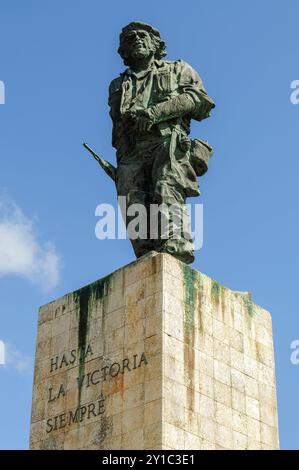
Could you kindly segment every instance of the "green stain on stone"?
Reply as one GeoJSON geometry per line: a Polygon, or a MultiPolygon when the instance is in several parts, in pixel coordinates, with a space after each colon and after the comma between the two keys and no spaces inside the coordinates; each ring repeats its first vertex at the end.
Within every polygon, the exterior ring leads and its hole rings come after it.
{"type": "Polygon", "coordinates": [[[110,275],[97,281],[78,290],[73,293],[74,299],[77,306],[78,318],[78,341],[79,363],[78,385],[79,387],[78,401],[81,402],[81,392],[85,368],[85,354],[87,346],[87,338],[90,315],[94,305],[95,301],[102,299],[108,293],[109,287],[109,281],[110,275]]]}
{"type": "Polygon", "coordinates": [[[214,305],[218,311],[218,313],[222,315],[222,321],[225,321],[225,316],[227,315],[226,294],[227,290],[225,287],[214,280],[212,280],[211,293],[211,298],[214,305]]]}
{"type": "Polygon", "coordinates": [[[212,299],[218,303],[219,303],[220,297],[221,288],[222,286],[217,282],[213,280],[212,282],[211,293],[212,299]]]}
{"type": "Polygon", "coordinates": [[[194,303],[195,303],[194,299],[196,287],[196,271],[184,264],[183,267],[184,286],[185,292],[185,326],[193,328],[194,326],[194,303]]]}
{"type": "Polygon", "coordinates": [[[88,328],[89,306],[90,297],[91,289],[90,285],[82,288],[74,292],[74,300],[77,305],[78,317],[78,342],[79,364],[78,385],[79,389],[78,400],[80,405],[81,399],[81,392],[83,379],[84,375],[85,365],[85,354],[87,339],[88,328]]]}
{"type": "Polygon", "coordinates": [[[90,286],[92,290],[93,298],[94,300],[98,300],[102,299],[107,295],[109,291],[110,281],[111,275],[109,275],[97,281],[90,285],[90,286]]]}
{"type": "Polygon", "coordinates": [[[243,299],[245,306],[247,312],[250,317],[252,317],[254,313],[254,305],[251,299],[247,297],[243,298],[243,299]]]}

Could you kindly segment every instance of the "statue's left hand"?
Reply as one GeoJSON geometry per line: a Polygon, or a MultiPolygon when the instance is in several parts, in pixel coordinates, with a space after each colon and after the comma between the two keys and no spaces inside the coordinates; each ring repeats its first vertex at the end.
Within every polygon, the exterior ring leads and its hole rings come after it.
{"type": "Polygon", "coordinates": [[[139,112],[138,113],[136,117],[136,130],[139,132],[146,132],[150,131],[151,127],[153,126],[154,122],[148,110],[143,110],[139,112]]]}

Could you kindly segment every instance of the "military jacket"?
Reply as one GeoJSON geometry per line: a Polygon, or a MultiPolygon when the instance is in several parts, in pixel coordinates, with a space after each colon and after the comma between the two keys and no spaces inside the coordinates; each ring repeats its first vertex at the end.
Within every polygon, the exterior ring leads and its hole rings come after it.
{"type": "Polygon", "coordinates": [[[135,73],[130,69],[125,70],[125,72],[111,82],[109,89],[109,97],[110,115],[113,121],[112,144],[116,149],[126,148],[131,131],[126,124],[126,120],[121,117],[129,111],[137,111],[146,109],[157,104],[168,100],[183,93],[188,93],[192,98],[195,104],[195,108],[193,112],[180,118],[171,119],[153,126],[151,132],[152,135],[170,135],[174,127],[180,126],[180,129],[188,135],[190,131],[190,124],[191,118],[199,121],[209,116],[209,113],[214,104],[212,100],[207,94],[205,90],[201,79],[195,70],[187,63],[181,60],[173,61],[163,61],[155,60],[149,69],[140,73],[135,73]]]}

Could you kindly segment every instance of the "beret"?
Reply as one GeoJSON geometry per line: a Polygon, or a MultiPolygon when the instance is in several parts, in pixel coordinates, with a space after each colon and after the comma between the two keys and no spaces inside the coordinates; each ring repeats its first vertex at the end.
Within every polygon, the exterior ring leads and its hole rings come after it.
{"type": "Polygon", "coordinates": [[[159,38],[160,38],[160,33],[157,29],[146,23],[142,22],[131,22],[123,28],[122,29],[120,36],[122,36],[124,35],[130,31],[135,30],[144,30],[150,33],[159,38]]]}

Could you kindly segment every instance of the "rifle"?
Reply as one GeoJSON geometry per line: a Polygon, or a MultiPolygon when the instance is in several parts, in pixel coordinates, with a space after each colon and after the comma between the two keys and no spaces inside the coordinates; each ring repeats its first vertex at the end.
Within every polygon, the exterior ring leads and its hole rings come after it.
{"type": "Polygon", "coordinates": [[[83,146],[92,154],[95,159],[106,173],[115,183],[116,180],[116,169],[111,163],[107,161],[102,158],[97,154],[85,143],[83,143],[83,146]]]}

